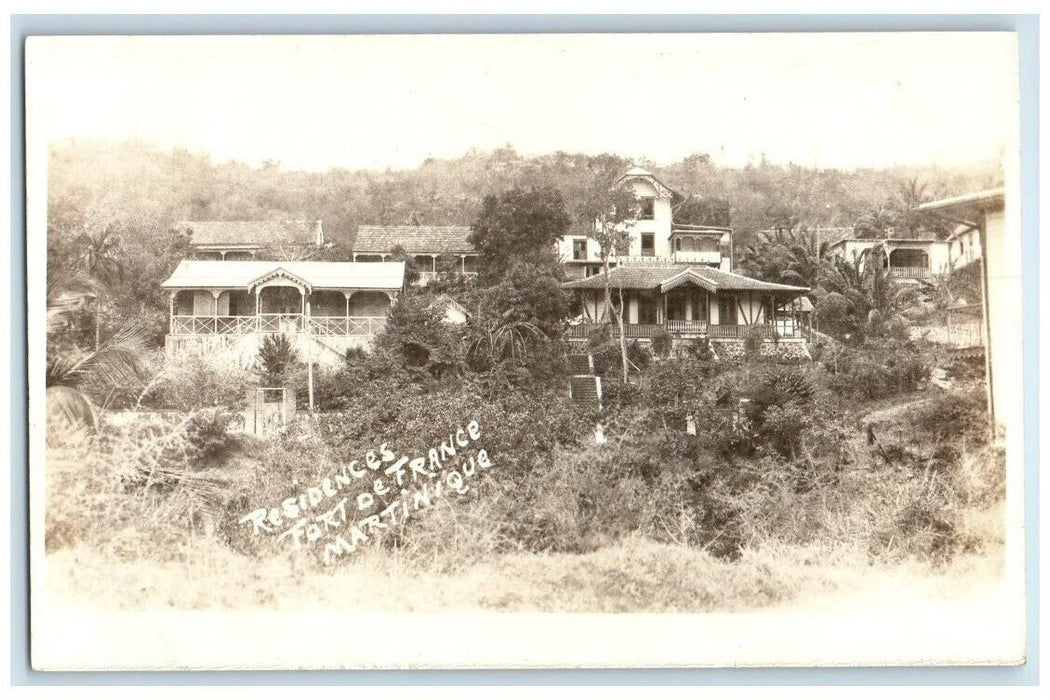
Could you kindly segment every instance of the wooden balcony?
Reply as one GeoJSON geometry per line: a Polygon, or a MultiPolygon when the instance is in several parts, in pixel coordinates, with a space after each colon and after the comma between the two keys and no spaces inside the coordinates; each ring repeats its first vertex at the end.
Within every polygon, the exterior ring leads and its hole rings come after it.
{"type": "Polygon", "coordinates": [[[228,336],[245,335],[257,333],[270,334],[284,333],[291,334],[304,332],[319,336],[375,336],[385,325],[386,317],[333,317],[305,316],[301,314],[261,314],[257,316],[175,316],[171,318],[170,334],[175,336],[223,335],[228,336]]]}
{"type": "MultiPolygon", "coordinates": [[[[714,339],[743,340],[755,334],[765,340],[782,339],[799,339],[803,337],[800,328],[791,321],[780,321],[776,324],[730,325],[709,324],[704,321],[683,321],[670,320],[662,324],[625,324],[625,336],[631,339],[649,339],[664,331],[680,337],[707,337],[714,339]]],[[[613,336],[618,336],[618,328],[616,324],[581,323],[570,327],[567,333],[568,338],[586,338],[593,332],[607,327],[613,336]]]]}
{"type": "Polygon", "coordinates": [[[928,279],[931,277],[931,270],[927,267],[901,267],[891,266],[889,269],[889,277],[896,279],[917,279],[915,280],[928,279]]]}

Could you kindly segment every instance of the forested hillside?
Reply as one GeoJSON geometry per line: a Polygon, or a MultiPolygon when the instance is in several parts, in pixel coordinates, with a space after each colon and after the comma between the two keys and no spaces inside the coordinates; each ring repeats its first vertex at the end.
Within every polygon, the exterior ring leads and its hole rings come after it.
{"type": "MultiPolygon", "coordinates": [[[[84,269],[106,288],[106,316],[164,315],[167,306],[158,286],[185,252],[184,242],[173,239],[170,226],[178,220],[320,219],[337,253],[348,249],[358,224],[472,224],[485,197],[517,186],[550,185],[561,192],[570,214],[598,175],[630,167],[630,162],[620,156],[559,153],[525,158],[509,147],[490,152],[470,152],[455,160],[428,160],[413,170],[362,171],[334,170],[324,173],[288,172],[272,161],[256,169],[237,162],[213,163],[207,156],[180,149],[164,151],[140,142],[115,143],[78,141],[55,144],[50,153],[48,207],[50,270],[84,269]]],[[[822,170],[763,162],[743,168],[720,167],[706,155],[696,154],[671,164],[641,163],[678,191],[698,198],[690,223],[731,224],[738,250],[755,240],[755,232],[776,225],[850,227],[862,221],[876,229],[893,224],[912,202],[998,185],[1000,172],[993,164],[962,170],[904,168],[882,171],[822,170]]]]}
{"type": "MultiPolygon", "coordinates": [[[[326,173],[286,172],[275,161],[254,169],[236,162],[213,164],[207,156],[177,150],[166,153],[139,142],[118,143],[65,142],[51,149],[49,201],[55,214],[66,208],[82,212],[102,206],[121,218],[144,216],[149,224],[164,228],[176,219],[323,219],[329,238],[346,243],[360,223],[401,224],[414,222],[472,224],[483,197],[519,185],[547,184],[558,188],[570,206],[597,161],[630,165],[629,161],[616,155],[591,156],[564,152],[525,158],[509,148],[486,153],[470,152],[455,160],[428,160],[414,170],[361,171],[333,170],[326,173]]],[[[743,243],[753,232],[776,225],[850,226],[868,210],[892,204],[913,179],[928,197],[947,196],[1002,183],[997,166],[990,163],[964,170],[921,168],[845,171],[766,163],[740,168],[721,167],[704,154],[695,154],[671,164],[641,163],[682,193],[729,201],[732,224],[743,243]]]]}

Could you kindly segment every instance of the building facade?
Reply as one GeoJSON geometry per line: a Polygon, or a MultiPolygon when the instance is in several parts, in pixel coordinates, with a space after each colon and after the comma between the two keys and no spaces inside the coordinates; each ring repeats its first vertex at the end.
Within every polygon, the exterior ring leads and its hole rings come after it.
{"type": "Polygon", "coordinates": [[[878,244],[882,247],[883,255],[876,263],[888,269],[889,277],[910,282],[929,279],[937,275],[947,274],[952,269],[949,254],[949,242],[930,239],[867,239],[845,238],[832,243],[828,248],[828,255],[851,262],[862,260],[866,265],[865,255],[878,244]]]}
{"type": "Polygon", "coordinates": [[[321,220],[315,221],[182,221],[175,224],[173,230],[188,237],[196,259],[209,260],[298,259],[308,257],[326,244],[321,220]]]}
{"type": "Polygon", "coordinates": [[[387,313],[404,287],[405,266],[403,262],[369,263],[294,261],[183,260],[162,286],[169,294],[170,320],[165,345],[167,359],[176,360],[189,354],[205,355],[247,366],[253,363],[266,335],[284,335],[290,339],[303,359],[338,366],[349,348],[367,348],[385,324],[387,313]]]}
{"type": "Polygon", "coordinates": [[[425,285],[441,274],[455,274],[472,277],[478,273],[478,255],[468,240],[471,230],[470,226],[436,226],[422,225],[390,226],[362,225],[358,229],[352,250],[352,260],[356,262],[379,262],[391,260],[398,248],[411,258],[419,275],[416,284],[425,285]]]}
{"type": "MultiPolygon", "coordinates": [[[[627,262],[610,271],[608,279],[613,307],[622,308],[626,337],[650,340],[665,332],[678,339],[704,338],[741,349],[746,338],[757,337],[765,341],[799,345],[799,356],[804,355],[804,329],[800,317],[798,299],[807,292],[807,288],[764,282],[706,265],[692,264],[647,264],[627,262]]],[[[605,274],[598,274],[564,284],[577,295],[582,314],[580,322],[570,326],[569,337],[583,340],[596,330],[616,323],[607,312],[605,274]]]]}
{"type": "MultiPolygon", "coordinates": [[[[610,258],[610,266],[637,261],[669,264],[692,263],[715,267],[727,271],[732,271],[731,229],[722,227],[676,224],[674,220],[674,206],[685,198],[659,180],[649,171],[635,166],[622,176],[617,183],[629,187],[640,203],[640,217],[624,223],[629,247],[610,258]]],[[[579,233],[564,235],[557,245],[558,256],[568,279],[581,279],[599,273],[601,265],[601,252],[598,242],[579,233]]]]}

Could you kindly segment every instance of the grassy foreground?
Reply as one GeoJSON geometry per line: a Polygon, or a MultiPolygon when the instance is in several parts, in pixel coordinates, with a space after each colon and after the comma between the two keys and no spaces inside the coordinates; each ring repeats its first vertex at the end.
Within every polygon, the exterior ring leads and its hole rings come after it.
{"type": "MultiPolygon", "coordinates": [[[[1002,573],[1001,547],[957,558],[949,565],[937,570],[918,560],[874,565],[859,552],[802,546],[748,550],[736,562],[723,561],[693,547],[659,543],[635,537],[586,554],[501,554],[453,568],[420,567],[388,552],[368,552],[348,565],[325,571],[292,555],[262,559],[241,555],[204,536],[187,543],[177,560],[119,559],[82,545],[48,554],[48,590],[72,603],[91,601],[91,605],[110,609],[309,608],[426,611],[457,609],[560,612],[728,612],[782,606],[851,606],[904,595],[932,601],[993,585],[1002,573]]],[[[982,514],[990,521],[999,520],[1001,508],[982,514]]]]}

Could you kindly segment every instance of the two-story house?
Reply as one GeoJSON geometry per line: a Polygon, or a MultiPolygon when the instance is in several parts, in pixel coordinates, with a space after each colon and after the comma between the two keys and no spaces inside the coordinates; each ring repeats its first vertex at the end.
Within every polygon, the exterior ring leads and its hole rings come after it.
{"type": "Polygon", "coordinates": [[[321,221],[180,221],[173,226],[174,231],[187,236],[196,259],[213,260],[293,259],[308,258],[314,252],[326,244],[321,221]]]}
{"type": "Polygon", "coordinates": [[[395,250],[399,248],[412,259],[419,274],[416,284],[425,285],[438,275],[445,272],[471,277],[476,275],[478,270],[478,254],[468,240],[471,230],[470,226],[398,225],[387,226],[373,225],[361,225],[358,229],[352,248],[352,259],[356,262],[378,262],[391,260],[395,250]]]}
{"type": "Polygon", "coordinates": [[[633,168],[618,181],[629,186],[641,203],[642,216],[626,223],[628,251],[610,260],[609,279],[602,270],[596,242],[577,236],[566,236],[558,248],[570,279],[563,286],[575,294],[581,314],[579,321],[570,325],[569,338],[583,341],[596,329],[614,324],[605,304],[606,284],[610,289],[613,306],[622,309],[627,337],[648,341],[662,332],[680,339],[708,338],[730,355],[742,353],[745,339],[752,337],[777,344],[780,350],[794,350],[795,356],[806,356],[799,300],[808,288],[765,282],[732,272],[731,229],[717,227],[676,225],[673,220],[676,193],[643,168],[633,168]]]}
{"type": "MultiPolygon", "coordinates": [[[[610,266],[635,263],[659,264],[695,263],[715,267],[728,272],[732,269],[732,232],[729,228],[675,223],[674,208],[686,198],[660,181],[652,172],[640,167],[633,167],[618,180],[616,184],[628,186],[640,203],[639,218],[624,222],[629,247],[610,259],[610,266]]],[[[567,278],[574,280],[597,274],[601,266],[600,247],[596,241],[581,234],[568,234],[558,242],[558,255],[567,278]]]]}

